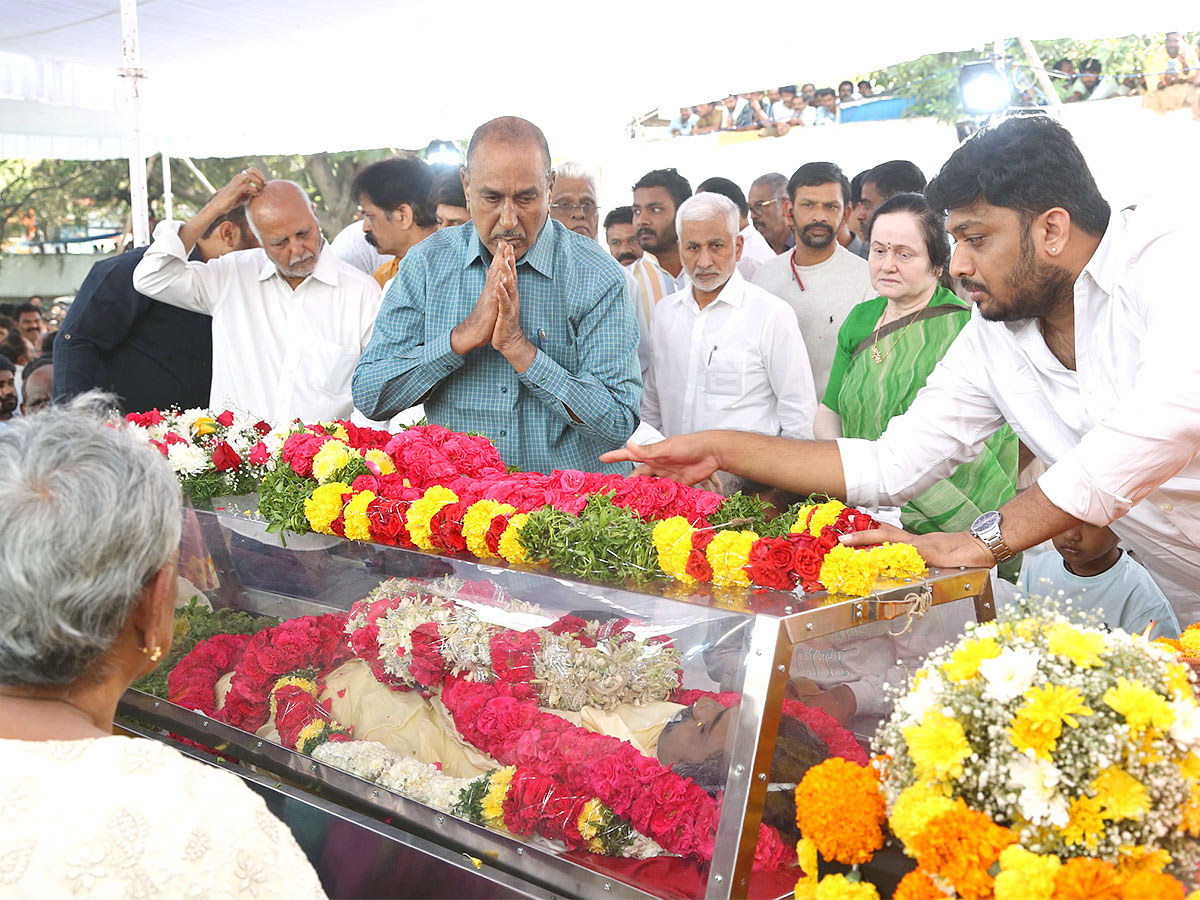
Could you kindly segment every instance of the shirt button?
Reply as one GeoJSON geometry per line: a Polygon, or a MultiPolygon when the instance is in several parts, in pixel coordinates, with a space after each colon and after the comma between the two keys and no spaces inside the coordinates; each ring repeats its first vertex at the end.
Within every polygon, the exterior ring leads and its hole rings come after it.
{"type": "Polygon", "coordinates": [[[1172,503],[1165,503],[1162,508],[1165,512],[1169,512],[1173,511],[1174,507],[1172,503]]]}
{"type": "Polygon", "coordinates": [[[507,393],[508,391],[507,387],[501,387],[501,393],[507,393]]]}
{"type": "Polygon", "coordinates": [[[506,437],[507,435],[507,431],[503,430],[499,432],[499,433],[501,437],[506,437]]]}

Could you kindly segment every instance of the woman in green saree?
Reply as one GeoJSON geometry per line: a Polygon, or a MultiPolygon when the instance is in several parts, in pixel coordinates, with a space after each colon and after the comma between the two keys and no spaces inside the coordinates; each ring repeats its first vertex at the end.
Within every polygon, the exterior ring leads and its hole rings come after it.
{"type": "MultiPolygon", "coordinates": [[[[922,194],[896,194],[879,207],[868,229],[871,282],[880,295],[853,308],[841,327],[827,391],[817,413],[814,430],[817,439],[848,437],[874,440],[882,434],[892,418],[906,411],[971,314],[969,305],[948,288],[949,243],[942,217],[929,207],[922,194]]],[[[984,443],[977,458],[900,508],[901,525],[913,533],[965,531],[982,512],[996,509],[1015,496],[1018,464],[1018,440],[1007,425],[984,443]]],[[[1019,564],[1000,573],[1006,577],[1019,571],[1019,564]]]]}

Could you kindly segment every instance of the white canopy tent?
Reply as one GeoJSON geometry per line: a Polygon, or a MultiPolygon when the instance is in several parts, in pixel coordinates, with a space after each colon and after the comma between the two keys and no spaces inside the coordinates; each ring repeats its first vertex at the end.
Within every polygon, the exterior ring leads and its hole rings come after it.
{"type": "Polygon", "coordinates": [[[1101,37],[1195,27],[1200,15],[1195,5],[1169,0],[1144,13],[1126,4],[1095,5],[1081,17],[1078,7],[992,8],[919,0],[902,6],[863,0],[841,21],[800,15],[784,4],[751,0],[737,5],[704,0],[685,6],[657,3],[587,12],[542,0],[507,7],[475,0],[450,6],[403,0],[375,4],[308,0],[123,0],[136,14],[140,51],[140,150],[134,147],[122,68],[121,0],[0,0],[0,154],[0,158],[112,158],[156,153],[201,157],[425,146],[433,138],[464,139],[478,123],[499,114],[522,114],[545,128],[553,151],[594,159],[598,148],[619,150],[629,120],[661,104],[667,110],[707,97],[800,80],[828,83],[930,52],[988,45],[1007,35],[1101,37]]]}

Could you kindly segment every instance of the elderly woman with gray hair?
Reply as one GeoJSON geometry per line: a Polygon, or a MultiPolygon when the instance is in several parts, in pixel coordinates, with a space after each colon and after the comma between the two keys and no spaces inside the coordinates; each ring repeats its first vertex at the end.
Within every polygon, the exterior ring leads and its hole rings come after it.
{"type": "Polygon", "coordinates": [[[22,895],[322,897],[316,874],[290,833],[236,776],[192,760],[156,741],[111,735],[118,699],[134,680],[152,670],[171,645],[180,521],[179,487],[164,460],[103,420],[104,397],[93,394],[11,425],[0,434],[0,738],[0,883],[22,895]]]}

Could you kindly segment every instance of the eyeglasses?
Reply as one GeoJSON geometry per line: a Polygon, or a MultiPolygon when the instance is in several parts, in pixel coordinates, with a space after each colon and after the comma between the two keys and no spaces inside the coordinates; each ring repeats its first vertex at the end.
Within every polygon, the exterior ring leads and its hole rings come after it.
{"type": "Polygon", "coordinates": [[[784,198],[775,198],[770,200],[757,202],[749,205],[751,210],[760,214],[764,212],[769,205],[779,202],[784,198]]]}
{"type": "Polygon", "coordinates": [[[574,204],[561,201],[551,204],[550,208],[560,213],[571,213],[579,211],[586,215],[590,215],[596,213],[598,209],[597,204],[587,201],[578,204],[574,204]]]}

